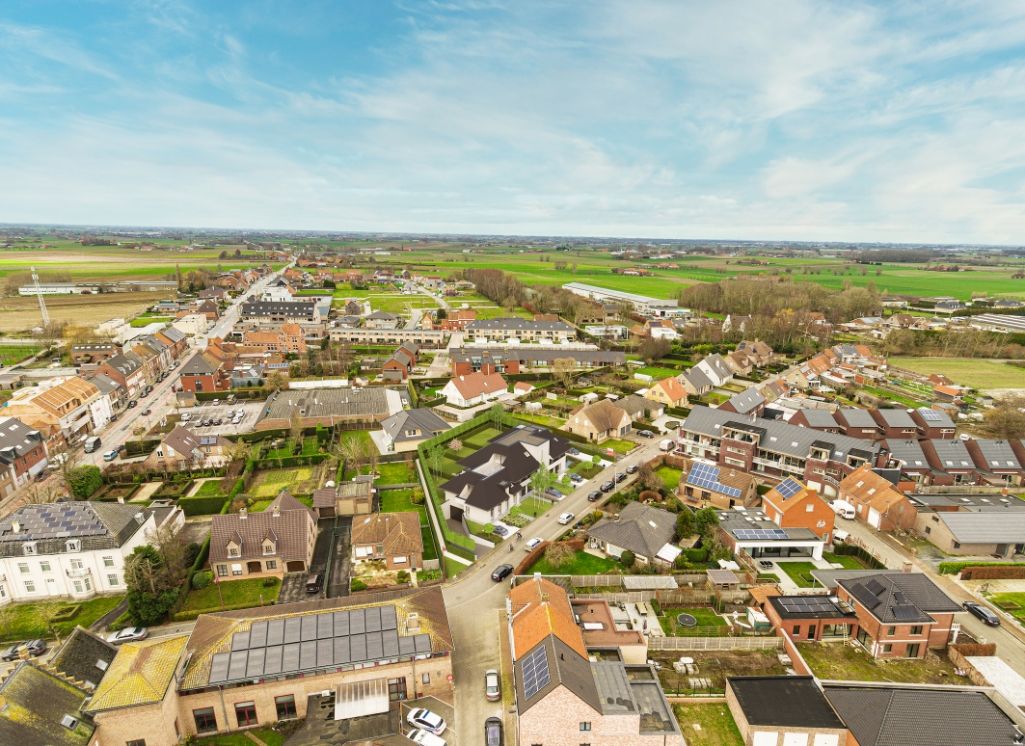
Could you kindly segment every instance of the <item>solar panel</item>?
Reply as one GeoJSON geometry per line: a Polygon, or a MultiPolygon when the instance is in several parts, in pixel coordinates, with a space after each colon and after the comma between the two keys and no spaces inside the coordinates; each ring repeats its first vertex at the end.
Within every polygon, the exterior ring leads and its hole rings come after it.
{"type": "Polygon", "coordinates": [[[273,645],[279,645],[283,643],[284,631],[284,620],[280,619],[277,619],[267,622],[267,638],[266,643],[268,646],[273,645]]]}
{"type": "Polygon", "coordinates": [[[381,607],[381,630],[392,630],[397,629],[397,617],[395,607],[391,606],[381,607]]]}
{"type": "Polygon", "coordinates": [[[293,617],[285,620],[284,635],[283,641],[287,644],[300,642],[300,630],[302,623],[301,617],[293,617]]]}
{"type": "Polygon", "coordinates": [[[233,635],[231,650],[234,651],[245,650],[249,648],[249,632],[238,632],[233,635]]]}
{"type": "Polygon", "coordinates": [[[279,674],[282,670],[282,655],[283,647],[279,645],[267,648],[264,661],[264,675],[267,676],[279,674]]]}
{"type": "Polygon", "coordinates": [[[227,680],[228,672],[229,653],[218,653],[213,656],[211,660],[210,683],[218,683],[227,680]]]}
{"type": "Polygon", "coordinates": [[[329,613],[317,615],[317,636],[319,639],[330,638],[334,636],[333,614],[329,613]]]}
{"type": "Polygon", "coordinates": [[[322,639],[317,641],[316,656],[316,664],[318,668],[333,666],[334,652],[333,640],[329,639],[322,639]]]}
{"type": "Polygon", "coordinates": [[[286,672],[298,671],[299,667],[300,656],[298,643],[285,644],[282,648],[282,662],[281,671],[286,672]]]}
{"type": "Polygon", "coordinates": [[[254,622],[250,629],[249,636],[249,648],[264,648],[267,644],[267,621],[254,622]]]}
{"type": "Polygon", "coordinates": [[[366,630],[365,618],[363,609],[352,610],[349,616],[350,632],[351,635],[364,633],[366,630]]]}
{"type": "Polygon", "coordinates": [[[350,661],[349,644],[349,637],[336,637],[334,640],[334,665],[346,664],[350,661]]]}
{"type": "Polygon", "coordinates": [[[778,484],[774,489],[778,493],[785,499],[787,499],[799,493],[802,489],[802,485],[792,478],[787,478],[778,484]]]}
{"type": "Polygon", "coordinates": [[[697,462],[692,464],[691,469],[687,477],[686,482],[691,485],[715,491],[733,497],[740,497],[741,493],[739,489],[727,486],[718,481],[720,471],[718,466],[697,462]]]}
{"type": "Polygon", "coordinates": [[[732,532],[736,538],[743,540],[784,540],[788,538],[786,531],[779,529],[736,529],[732,532]]]}
{"type": "Polygon", "coordinates": [[[546,649],[543,645],[539,645],[525,657],[522,665],[523,683],[525,698],[528,700],[534,696],[543,688],[549,684],[551,679],[546,649]]]}
{"type": "Polygon", "coordinates": [[[925,408],[917,410],[922,418],[927,421],[939,421],[941,418],[940,414],[934,410],[925,408]]]}
{"type": "Polygon", "coordinates": [[[302,642],[311,641],[317,639],[317,617],[312,615],[310,616],[305,616],[301,618],[301,636],[300,638],[302,642]]]}
{"type": "Polygon", "coordinates": [[[364,634],[350,636],[350,653],[351,659],[353,662],[366,660],[366,639],[364,634]]]}
{"type": "Polygon", "coordinates": [[[367,659],[373,660],[381,658],[383,653],[383,644],[381,634],[378,630],[378,632],[370,632],[366,634],[366,641],[367,645],[366,654],[367,659]]]}
{"type": "Polygon", "coordinates": [[[312,640],[299,643],[300,658],[299,659],[299,668],[303,670],[316,668],[317,664],[317,642],[312,640]]]}
{"type": "Polygon", "coordinates": [[[264,674],[265,648],[250,650],[248,660],[246,671],[247,678],[259,678],[264,674]]]}
{"type": "Polygon", "coordinates": [[[343,611],[343,612],[334,612],[334,634],[336,637],[347,636],[350,630],[349,623],[349,613],[343,611]]]}
{"type": "Polygon", "coordinates": [[[241,651],[237,652],[232,652],[229,657],[228,666],[228,679],[233,680],[244,678],[246,670],[248,657],[248,651],[241,651]]]}

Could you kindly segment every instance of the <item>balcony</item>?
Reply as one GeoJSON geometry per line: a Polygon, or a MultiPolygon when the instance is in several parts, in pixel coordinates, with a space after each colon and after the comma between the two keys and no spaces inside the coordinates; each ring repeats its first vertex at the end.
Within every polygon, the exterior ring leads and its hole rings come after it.
{"type": "Polygon", "coordinates": [[[80,568],[70,568],[66,569],[66,575],[70,578],[82,578],[90,575],[90,569],[86,567],[82,567],[80,568]]]}

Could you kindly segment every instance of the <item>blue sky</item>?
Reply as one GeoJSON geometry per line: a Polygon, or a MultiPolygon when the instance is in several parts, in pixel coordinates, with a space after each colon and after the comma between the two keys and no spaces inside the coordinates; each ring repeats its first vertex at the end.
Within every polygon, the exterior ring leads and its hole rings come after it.
{"type": "Polygon", "coordinates": [[[0,11],[0,221],[304,229],[816,240],[1025,243],[1025,4],[1017,0],[859,4],[764,0],[760,2],[452,0],[359,1],[3,0],[0,11]]]}

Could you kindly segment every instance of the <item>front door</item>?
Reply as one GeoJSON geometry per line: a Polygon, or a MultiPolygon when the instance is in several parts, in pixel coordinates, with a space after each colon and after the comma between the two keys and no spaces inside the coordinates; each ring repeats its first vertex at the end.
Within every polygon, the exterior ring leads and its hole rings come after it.
{"type": "Polygon", "coordinates": [[[251,574],[258,573],[262,571],[262,566],[260,561],[248,561],[247,564],[247,572],[251,574]]]}

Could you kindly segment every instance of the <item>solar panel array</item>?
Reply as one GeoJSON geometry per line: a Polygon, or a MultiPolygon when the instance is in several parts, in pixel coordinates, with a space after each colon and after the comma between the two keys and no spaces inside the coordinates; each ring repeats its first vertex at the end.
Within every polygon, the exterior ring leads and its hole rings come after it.
{"type": "Polygon", "coordinates": [[[793,596],[791,597],[782,597],[777,600],[778,605],[786,612],[794,613],[835,614],[839,613],[835,604],[829,597],[823,596],[793,596]]]}
{"type": "Polygon", "coordinates": [[[527,700],[533,697],[543,688],[549,684],[551,679],[546,647],[542,644],[538,646],[523,659],[522,666],[524,693],[527,700]]]}
{"type": "Polygon", "coordinates": [[[792,478],[787,478],[774,487],[775,491],[781,495],[785,500],[799,493],[803,488],[799,482],[792,478]]]}
{"type": "Polygon", "coordinates": [[[786,531],[779,529],[735,529],[732,532],[737,539],[746,540],[784,540],[788,538],[786,531]]]}
{"type": "Polygon", "coordinates": [[[398,633],[395,606],[383,606],[298,616],[253,622],[249,630],[233,633],[229,652],[216,653],[211,660],[209,683],[216,684],[269,677],[403,657],[431,654],[431,638],[426,634],[403,636],[398,633]]]}
{"type": "Polygon", "coordinates": [[[687,484],[712,490],[733,497],[741,497],[741,490],[722,484],[718,479],[720,471],[718,466],[695,462],[692,466],[686,480],[687,484]]]}
{"type": "Polygon", "coordinates": [[[940,414],[935,410],[924,408],[920,408],[922,409],[917,410],[919,414],[924,420],[929,421],[939,421],[942,419],[940,414]]]}
{"type": "MultiPolygon", "coordinates": [[[[108,530],[92,507],[63,503],[31,506],[30,510],[23,510],[16,519],[21,523],[20,538],[31,540],[55,538],[78,537],[105,535],[108,530]]],[[[12,532],[11,526],[15,519],[11,517],[4,522],[4,535],[12,532]]]]}

